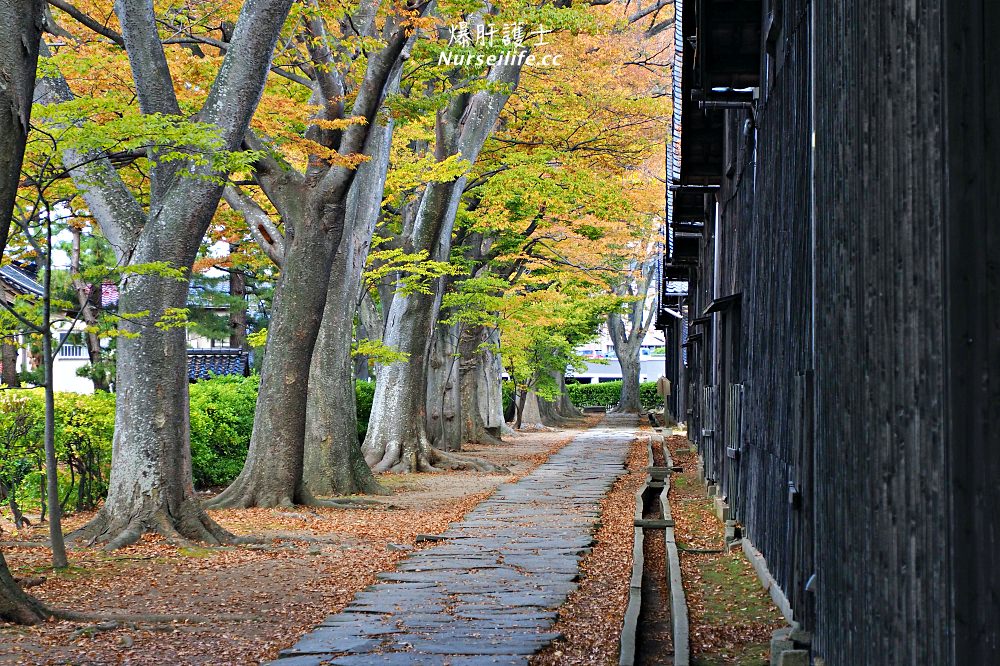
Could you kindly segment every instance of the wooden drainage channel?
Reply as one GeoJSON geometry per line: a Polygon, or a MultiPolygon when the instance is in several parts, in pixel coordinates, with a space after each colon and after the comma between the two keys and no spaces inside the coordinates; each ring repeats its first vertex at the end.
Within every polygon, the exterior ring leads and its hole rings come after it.
{"type": "Polygon", "coordinates": [[[677,666],[690,666],[688,610],[682,583],[680,564],[668,497],[671,472],[680,471],[673,463],[660,429],[656,429],[648,445],[648,473],[644,484],[636,494],[636,504],[634,526],[633,565],[627,606],[621,636],[620,666],[631,666],[635,663],[638,643],[641,638],[638,633],[640,614],[642,610],[642,597],[644,566],[644,537],[647,530],[654,534],[663,529],[666,558],[666,579],[669,591],[673,654],[672,665],[677,666]],[[658,498],[661,519],[649,519],[645,517],[645,498],[649,491],[661,488],[658,498]],[[661,448],[666,465],[661,467],[654,466],[653,443],[661,448]]]}

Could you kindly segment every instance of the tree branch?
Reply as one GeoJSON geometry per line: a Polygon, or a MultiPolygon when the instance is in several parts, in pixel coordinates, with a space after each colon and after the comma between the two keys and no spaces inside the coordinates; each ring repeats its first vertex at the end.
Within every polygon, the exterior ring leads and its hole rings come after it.
{"type": "Polygon", "coordinates": [[[266,212],[251,198],[234,186],[230,185],[223,190],[223,196],[228,205],[243,216],[249,230],[255,241],[276,266],[282,268],[285,254],[285,240],[277,226],[266,212]]]}
{"type": "Polygon", "coordinates": [[[674,0],[659,0],[645,9],[641,9],[628,17],[628,23],[631,24],[636,22],[648,15],[657,12],[667,6],[674,4],[674,0]]]}
{"type": "MultiPolygon", "coordinates": [[[[120,260],[129,256],[146,221],[145,213],[106,155],[95,152],[85,154],[72,149],[65,149],[61,155],[62,163],[83,195],[92,214],[120,260]]],[[[65,79],[59,74],[38,79],[35,92],[35,102],[41,104],[71,101],[74,97],[65,79]]],[[[47,58],[51,55],[43,40],[40,47],[40,55],[47,58]]]]}
{"type": "Polygon", "coordinates": [[[48,0],[48,4],[62,11],[78,22],[96,33],[108,38],[123,48],[125,48],[125,40],[121,34],[108,27],[65,0],[48,0]]]}
{"type": "Polygon", "coordinates": [[[122,28],[122,35],[132,71],[140,108],[144,114],[158,113],[179,116],[180,110],[173,86],[173,81],[158,32],[152,0],[115,0],[115,10],[122,28]]]}

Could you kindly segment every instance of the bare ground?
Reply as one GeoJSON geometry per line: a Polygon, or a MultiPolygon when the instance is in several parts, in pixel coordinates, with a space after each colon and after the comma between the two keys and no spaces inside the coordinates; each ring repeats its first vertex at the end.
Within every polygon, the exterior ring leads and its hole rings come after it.
{"type": "MultiPolygon", "coordinates": [[[[46,576],[45,582],[29,590],[51,606],[79,611],[114,614],[163,614],[187,616],[188,621],[165,624],[121,623],[114,626],[56,620],[37,627],[0,626],[0,663],[37,664],[243,664],[270,659],[327,616],[342,609],[358,591],[374,582],[377,573],[390,570],[412,549],[422,547],[417,535],[440,533],[492,493],[499,484],[517,480],[535,468],[578,433],[578,429],[522,433],[507,439],[502,446],[469,447],[468,452],[508,468],[511,474],[464,472],[380,476],[395,494],[378,500],[383,506],[361,509],[261,509],[212,511],[211,515],[231,532],[267,537],[262,545],[208,548],[177,548],[150,534],[135,545],[109,553],[94,549],[71,550],[71,568],[57,574],[48,569],[48,549],[41,545],[47,525],[33,526],[12,539],[12,525],[0,518],[1,546],[16,577],[46,576]]],[[[64,528],[68,531],[84,523],[93,514],[81,513],[66,518],[64,528]]],[[[597,422],[598,416],[580,421],[580,429],[597,422]]]]}

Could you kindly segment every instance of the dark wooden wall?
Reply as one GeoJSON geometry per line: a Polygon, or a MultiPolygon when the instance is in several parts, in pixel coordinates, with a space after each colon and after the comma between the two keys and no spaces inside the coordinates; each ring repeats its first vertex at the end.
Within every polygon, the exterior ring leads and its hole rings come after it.
{"type": "Polygon", "coordinates": [[[770,1],[764,8],[780,8],[779,26],[762,45],[762,86],[753,128],[749,110],[726,110],[721,188],[706,201],[706,227],[688,308],[694,334],[686,375],[692,439],[703,453],[707,476],[720,485],[748,536],[762,554],[801,622],[815,633],[814,650],[831,664],[1000,664],[1000,574],[993,570],[1000,548],[1000,317],[1000,144],[1000,3],[983,0],[842,0],[811,8],[807,0],[770,1]],[[707,316],[710,305],[731,294],[740,296],[707,316]]]}
{"type": "Polygon", "coordinates": [[[945,294],[948,316],[945,338],[948,374],[945,392],[948,417],[949,479],[952,488],[950,521],[946,550],[954,584],[955,664],[1000,663],[1000,580],[995,567],[1000,546],[1000,527],[996,517],[1000,499],[1000,373],[1000,80],[1000,4],[992,0],[949,1],[945,17],[945,38],[949,45],[946,60],[947,203],[945,233],[945,294]]]}

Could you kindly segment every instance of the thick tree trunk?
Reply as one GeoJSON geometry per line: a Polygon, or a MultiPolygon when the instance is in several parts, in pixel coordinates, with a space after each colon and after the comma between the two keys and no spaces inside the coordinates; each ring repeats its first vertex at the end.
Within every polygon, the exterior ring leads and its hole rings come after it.
{"type": "Polygon", "coordinates": [[[484,461],[442,451],[433,447],[427,434],[426,425],[428,340],[436,318],[435,295],[416,292],[409,294],[398,294],[394,297],[384,343],[409,355],[409,361],[384,365],[378,375],[369,430],[363,448],[365,459],[374,471],[412,472],[448,469],[471,469],[479,471],[504,471],[500,467],[484,461]]]}
{"type": "Polygon", "coordinates": [[[525,397],[519,427],[532,427],[540,425],[550,427],[559,427],[565,424],[565,420],[557,411],[556,403],[539,397],[534,391],[528,391],[525,397]]]}
{"type": "Polygon", "coordinates": [[[622,373],[622,388],[619,401],[613,411],[625,413],[637,413],[641,411],[641,402],[639,398],[640,358],[642,343],[651,325],[655,311],[655,307],[648,307],[650,288],[656,272],[656,256],[651,256],[641,263],[632,267],[639,270],[639,277],[627,279],[616,288],[616,294],[630,299],[624,316],[619,312],[614,312],[608,315],[607,326],[622,373]],[[626,330],[626,318],[630,326],[626,330]]]}
{"type": "Polygon", "coordinates": [[[12,576],[2,553],[0,551],[0,622],[11,622],[17,624],[32,625],[46,621],[51,613],[41,602],[22,591],[12,576]]]}
{"type": "Polygon", "coordinates": [[[295,234],[287,245],[283,269],[276,289],[256,406],[253,431],[246,461],[240,475],[226,490],[207,504],[213,507],[291,506],[312,500],[302,494],[302,481],[309,372],[325,306],[332,261],[344,229],[346,201],[333,197],[322,207],[323,215],[295,225],[295,234]]]}
{"type": "Polygon", "coordinates": [[[42,0],[0,0],[0,71],[4,74],[0,88],[0,252],[6,246],[29,127],[35,81],[35,77],[45,4],[42,0]]]}
{"type": "MultiPolygon", "coordinates": [[[[195,498],[191,473],[185,332],[182,326],[160,327],[165,312],[185,307],[189,283],[156,275],[132,275],[125,279],[119,303],[119,313],[131,316],[122,325],[137,336],[120,336],[118,348],[117,395],[111,471],[107,500],[93,521],[70,535],[71,539],[103,543],[108,550],[133,543],[146,531],[154,531],[176,540],[196,540],[215,544],[232,542],[235,538],[209,518],[195,498]]],[[[154,242],[141,244],[134,261],[141,264],[170,257],[169,253],[154,242]]],[[[175,258],[175,265],[190,266],[197,244],[192,243],[185,256],[175,258]]]]}
{"type": "Polygon", "coordinates": [[[499,350],[500,336],[499,329],[493,328],[487,334],[487,341],[490,346],[484,353],[480,365],[478,394],[480,403],[480,411],[485,424],[486,432],[500,440],[504,434],[514,434],[514,430],[508,425],[507,421],[513,418],[517,408],[512,406],[509,419],[504,407],[502,383],[503,367],[502,360],[499,350]]]}
{"type": "Polygon", "coordinates": [[[15,343],[4,341],[0,347],[0,351],[2,351],[2,359],[0,359],[0,370],[2,370],[2,377],[0,377],[0,381],[4,385],[9,387],[16,388],[21,386],[17,365],[18,353],[18,347],[15,343]]]}
{"type": "MultiPolygon", "coordinates": [[[[0,255],[6,245],[11,217],[17,191],[28,132],[40,38],[42,29],[44,2],[37,0],[0,0],[0,69],[3,73],[4,82],[0,87],[0,255]]],[[[0,620],[23,624],[35,624],[45,620],[48,613],[42,604],[23,592],[11,576],[4,557],[0,552],[0,620]]],[[[3,350],[3,380],[9,387],[17,383],[15,346],[13,364],[9,357],[9,344],[5,343],[3,350]]]]}
{"type": "Polygon", "coordinates": [[[367,493],[383,494],[387,492],[374,478],[362,455],[358,438],[355,385],[351,370],[352,324],[362,288],[362,273],[381,206],[393,130],[391,121],[385,126],[376,123],[368,140],[372,159],[360,166],[348,202],[348,227],[332,267],[322,325],[313,355],[308,390],[303,477],[306,492],[313,497],[367,493]]]}
{"type": "MultiPolygon", "coordinates": [[[[468,461],[430,447],[425,425],[426,413],[427,359],[432,329],[438,317],[440,300],[437,295],[400,293],[393,297],[386,319],[384,343],[409,354],[409,363],[394,363],[382,369],[377,380],[372,419],[363,449],[367,462],[377,470],[417,471],[437,469],[442,466],[469,466],[480,469],[496,469],[491,465],[478,461],[468,461]]],[[[467,97],[457,97],[437,116],[436,158],[441,160],[457,153],[471,164],[475,163],[483,145],[492,132],[510,93],[484,92],[467,97]]],[[[426,250],[434,260],[445,261],[449,258],[454,222],[467,179],[464,175],[452,181],[428,183],[422,195],[413,223],[404,230],[406,252],[426,250]]],[[[496,65],[487,77],[490,82],[510,84],[512,90],[518,82],[521,65],[496,65]]]]}
{"type": "Polygon", "coordinates": [[[635,345],[622,345],[620,352],[616,344],[616,350],[622,373],[622,388],[619,402],[613,411],[624,413],[637,413],[641,411],[641,403],[639,393],[641,363],[640,362],[640,348],[635,345]]]}
{"type": "Polygon", "coordinates": [[[428,358],[427,375],[427,426],[428,436],[432,446],[443,451],[460,451],[462,442],[462,398],[460,391],[458,349],[457,340],[462,326],[458,324],[448,325],[438,322],[434,329],[428,358]]]}
{"type": "Polygon", "coordinates": [[[560,391],[560,395],[556,403],[556,410],[559,415],[567,419],[579,418],[583,415],[581,410],[574,405],[569,398],[566,386],[565,378],[565,374],[561,372],[559,373],[554,373],[555,380],[560,391]]]}
{"type": "Polygon", "coordinates": [[[393,299],[383,342],[397,351],[408,354],[408,361],[384,364],[377,377],[371,418],[363,450],[365,459],[374,471],[432,471],[436,469],[432,462],[433,454],[426,432],[426,410],[427,374],[425,370],[428,341],[435,318],[433,311],[435,296],[417,292],[410,294],[397,294],[393,299]]]}
{"type": "Polygon", "coordinates": [[[487,329],[482,326],[469,326],[463,328],[459,341],[459,387],[461,402],[460,409],[462,430],[461,435],[462,443],[484,443],[499,444],[502,424],[502,397],[497,398],[500,394],[499,375],[492,377],[494,355],[480,349],[487,338],[487,329]],[[495,421],[498,415],[495,402],[501,401],[499,416],[499,423],[495,421]],[[493,425],[486,419],[494,419],[493,425]]]}
{"type": "MultiPolygon", "coordinates": [[[[231,486],[209,503],[214,507],[268,507],[315,503],[303,484],[308,387],[314,351],[326,305],[332,267],[345,230],[349,195],[354,187],[364,187],[356,179],[357,171],[343,166],[320,167],[321,160],[312,160],[305,177],[279,166],[287,183],[283,196],[271,199],[279,211],[299,210],[295,215],[284,215],[288,231],[281,273],[275,295],[250,446],[244,468],[231,486]]],[[[393,30],[387,46],[368,57],[366,74],[353,104],[353,114],[366,119],[344,130],[339,143],[340,152],[372,154],[372,127],[377,125],[377,114],[389,90],[398,83],[404,51],[413,36],[401,29],[393,30]]],[[[267,188],[269,197],[280,192],[275,188],[267,188]]],[[[328,99],[326,104],[337,105],[343,100],[328,99]]],[[[340,376],[339,381],[351,382],[350,377],[340,376]]]]}
{"type": "MultiPolygon", "coordinates": [[[[186,305],[188,281],[156,275],[131,274],[124,280],[119,305],[123,328],[135,337],[121,337],[118,352],[116,419],[108,499],[93,521],[70,536],[116,547],[137,541],[144,531],[157,531],[175,540],[195,539],[212,543],[233,541],[233,537],[208,518],[193,495],[189,441],[187,360],[184,327],[163,326],[186,305]]],[[[165,261],[177,269],[191,270],[199,246],[219,202],[223,189],[208,164],[151,161],[149,212],[142,207],[105,155],[93,152],[83,154],[71,149],[63,151],[62,159],[121,264],[134,265],[165,261]]],[[[196,120],[218,127],[221,149],[238,151],[264,87],[274,49],[292,0],[247,0],[243,5],[223,62],[196,120]]],[[[121,2],[115,3],[142,114],[181,114],[151,3],[121,2]]],[[[75,98],[63,76],[52,73],[40,98],[66,102],[75,98]]]]}

